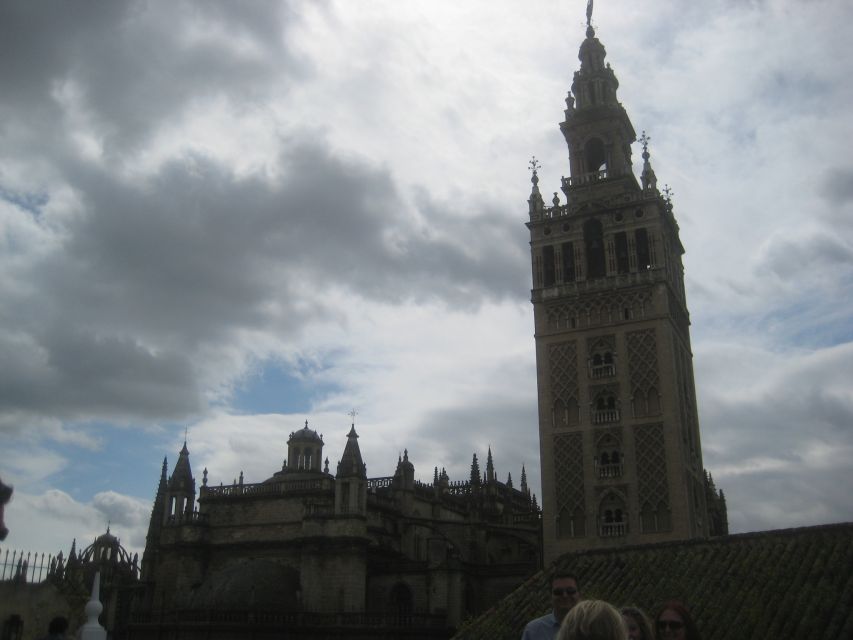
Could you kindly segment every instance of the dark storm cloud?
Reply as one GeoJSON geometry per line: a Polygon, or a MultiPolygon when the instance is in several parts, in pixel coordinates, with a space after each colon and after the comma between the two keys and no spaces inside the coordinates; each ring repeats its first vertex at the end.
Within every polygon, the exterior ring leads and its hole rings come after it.
{"type": "Polygon", "coordinates": [[[514,220],[494,210],[464,217],[421,194],[419,212],[408,211],[389,174],[352,161],[341,161],[316,142],[292,143],[282,153],[282,178],[274,184],[258,176],[238,178],[218,164],[196,156],[169,162],[153,178],[131,184],[91,165],[70,161],[62,170],[82,200],[83,213],[64,222],[61,248],[40,258],[18,274],[32,286],[10,292],[2,315],[10,322],[0,340],[9,362],[0,394],[4,408],[75,418],[106,416],[182,418],[203,405],[194,371],[205,364],[202,356],[233,345],[242,330],[279,332],[284,339],[295,337],[306,323],[322,321],[336,312],[324,294],[331,289],[382,302],[435,300],[449,303],[519,295],[524,289],[524,274],[523,236],[514,220]]]}
{"type": "Polygon", "coordinates": [[[308,70],[304,61],[296,59],[286,46],[285,31],[297,17],[282,4],[257,4],[221,2],[152,4],[138,1],[113,3],[15,2],[0,5],[0,83],[4,88],[0,106],[7,130],[11,125],[36,132],[61,125],[61,113],[57,108],[57,94],[71,87],[105,139],[107,153],[128,149],[192,102],[222,95],[238,103],[258,101],[271,90],[279,91],[288,77],[300,76],[308,70]]]}

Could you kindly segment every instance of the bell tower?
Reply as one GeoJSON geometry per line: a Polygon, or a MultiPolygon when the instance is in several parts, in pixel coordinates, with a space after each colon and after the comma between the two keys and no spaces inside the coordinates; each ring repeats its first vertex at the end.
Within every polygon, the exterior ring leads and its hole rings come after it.
{"type": "Polygon", "coordinates": [[[641,135],[644,165],[639,184],[632,170],[631,146],[638,138],[626,111],[617,98],[618,81],[591,24],[590,1],[585,39],[579,49],[580,68],[575,73],[560,128],[569,149],[569,176],[562,178],[563,203],[557,191],[548,207],[539,190],[538,161],[531,162],[533,188],[528,202],[537,370],[545,562],[569,551],[708,536],[709,531],[682,262],[683,250],[668,188],[659,192],[648,149],[649,137],[641,135]]]}

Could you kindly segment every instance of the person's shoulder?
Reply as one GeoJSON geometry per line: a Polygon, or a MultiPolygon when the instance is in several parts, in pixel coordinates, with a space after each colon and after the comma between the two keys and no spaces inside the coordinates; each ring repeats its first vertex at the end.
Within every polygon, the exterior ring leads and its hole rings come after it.
{"type": "Polygon", "coordinates": [[[534,619],[527,623],[526,628],[532,628],[544,626],[553,626],[554,622],[554,617],[553,613],[548,613],[540,617],[534,619]]]}

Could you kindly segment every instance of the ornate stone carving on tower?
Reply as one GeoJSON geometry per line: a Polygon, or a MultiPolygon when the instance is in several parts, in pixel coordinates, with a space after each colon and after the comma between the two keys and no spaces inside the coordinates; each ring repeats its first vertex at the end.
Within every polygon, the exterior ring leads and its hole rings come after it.
{"type": "Polygon", "coordinates": [[[618,82],[589,21],[579,53],[580,69],[576,70],[560,127],[569,149],[570,176],[562,178],[563,204],[555,192],[552,206],[546,206],[539,189],[539,163],[533,158],[529,216],[537,365],[545,562],[572,550],[709,536],[706,478],[702,461],[681,256],[684,252],[668,189],[662,194],[651,166],[647,135],[642,136],[644,166],[639,184],[632,170],[631,145],[637,138],[630,119],[617,97],[618,82]]]}

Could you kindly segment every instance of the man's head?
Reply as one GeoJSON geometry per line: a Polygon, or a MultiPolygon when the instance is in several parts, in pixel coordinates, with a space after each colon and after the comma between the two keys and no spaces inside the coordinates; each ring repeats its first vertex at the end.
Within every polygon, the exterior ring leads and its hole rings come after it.
{"type": "Polygon", "coordinates": [[[61,616],[57,616],[51,620],[49,624],[48,633],[52,635],[63,635],[67,631],[69,624],[66,618],[61,616]]]}
{"type": "Polygon", "coordinates": [[[581,597],[576,576],[568,573],[556,573],[551,580],[551,590],[553,611],[556,618],[561,621],[565,616],[581,599],[581,597]]]}

